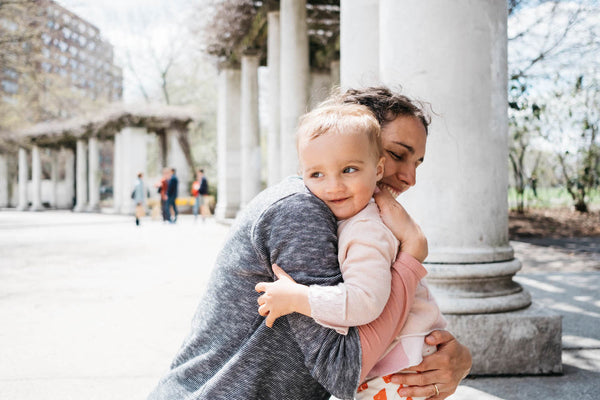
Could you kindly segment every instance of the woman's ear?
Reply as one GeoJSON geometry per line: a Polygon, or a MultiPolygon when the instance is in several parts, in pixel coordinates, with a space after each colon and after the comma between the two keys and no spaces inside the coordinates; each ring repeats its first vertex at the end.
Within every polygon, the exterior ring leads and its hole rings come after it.
{"type": "Polygon", "coordinates": [[[377,181],[381,180],[383,178],[384,172],[385,157],[381,156],[377,164],[376,170],[377,176],[377,181]]]}

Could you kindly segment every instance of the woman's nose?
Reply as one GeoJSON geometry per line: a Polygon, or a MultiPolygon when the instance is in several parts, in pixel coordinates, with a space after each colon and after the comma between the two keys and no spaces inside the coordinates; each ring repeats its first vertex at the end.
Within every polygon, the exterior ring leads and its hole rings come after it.
{"type": "Polygon", "coordinates": [[[400,170],[399,179],[407,184],[412,187],[416,184],[416,168],[406,168],[405,170],[401,171],[400,170]]]}

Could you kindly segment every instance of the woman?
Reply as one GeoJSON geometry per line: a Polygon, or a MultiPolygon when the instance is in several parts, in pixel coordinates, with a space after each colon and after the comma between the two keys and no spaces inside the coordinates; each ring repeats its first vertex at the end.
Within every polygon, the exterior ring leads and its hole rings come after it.
{"type": "MultiPolygon", "coordinates": [[[[401,301],[391,298],[381,316],[371,324],[350,329],[346,337],[321,326],[303,315],[291,314],[278,320],[272,328],[268,328],[256,311],[256,283],[275,278],[271,265],[276,263],[298,282],[304,284],[336,285],[342,280],[337,259],[337,226],[334,214],[319,200],[310,194],[298,178],[290,178],[264,191],[248,204],[238,217],[218,258],[205,294],[194,318],[191,332],[176,356],[167,375],[162,379],[149,398],[154,399],[186,398],[191,399],[228,399],[233,398],[256,399],[327,399],[330,394],[346,399],[352,398],[361,377],[361,371],[369,371],[402,327],[407,316],[395,305],[401,301]]],[[[438,353],[427,358],[417,367],[426,372],[409,378],[401,376],[393,378],[417,386],[406,389],[420,396],[432,396],[440,392],[434,399],[443,399],[455,390],[459,382],[469,372],[471,361],[468,350],[447,333],[435,331],[428,340],[429,344],[438,345],[438,353]]],[[[426,272],[418,261],[427,251],[426,240],[417,226],[391,196],[382,193],[376,197],[388,226],[402,227],[393,231],[406,251],[413,255],[412,263],[401,257],[394,263],[392,285],[403,285],[409,293],[426,272]]],[[[399,172],[412,170],[404,167],[396,172],[397,179],[388,175],[384,182],[395,190],[410,188],[410,180],[399,172]]],[[[389,148],[398,156],[399,149],[389,148]]]]}

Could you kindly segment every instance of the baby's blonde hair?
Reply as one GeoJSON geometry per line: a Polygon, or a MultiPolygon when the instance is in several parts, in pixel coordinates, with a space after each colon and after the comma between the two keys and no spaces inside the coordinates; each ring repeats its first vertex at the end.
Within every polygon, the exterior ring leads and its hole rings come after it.
{"type": "Polygon", "coordinates": [[[362,134],[366,135],[374,155],[378,158],[383,155],[383,149],[381,138],[380,126],[377,120],[371,111],[365,106],[354,104],[328,104],[317,108],[303,115],[300,119],[296,135],[296,141],[297,149],[302,140],[311,140],[328,133],[345,134],[362,134]]]}

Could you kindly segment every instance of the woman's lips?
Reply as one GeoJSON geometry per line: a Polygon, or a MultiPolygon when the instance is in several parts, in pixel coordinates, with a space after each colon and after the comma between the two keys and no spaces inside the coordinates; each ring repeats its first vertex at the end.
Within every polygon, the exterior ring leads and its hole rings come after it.
{"type": "Polygon", "coordinates": [[[398,197],[403,191],[395,188],[387,184],[383,183],[380,185],[383,189],[384,188],[389,192],[391,193],[394,198],[398,197]]]}

